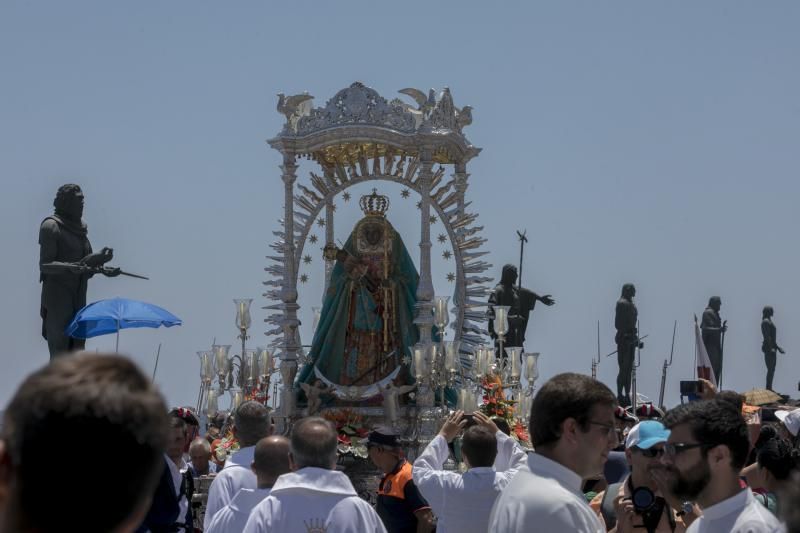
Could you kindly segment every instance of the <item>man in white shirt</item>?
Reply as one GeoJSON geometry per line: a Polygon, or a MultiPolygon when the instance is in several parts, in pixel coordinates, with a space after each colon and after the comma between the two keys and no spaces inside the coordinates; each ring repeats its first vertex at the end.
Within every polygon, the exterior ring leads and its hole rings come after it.
{"type": "Polygon", "coordinates": [[[288,438],[278,435],[273,435],[260,440],[255,448],[252,469],[258,479],[258,485],[256,489],[241,488],[230,502],[216,513],[205,533],[222,533],[243,531],[252,510],[255,506],[268,496],[272,487],[280,475],[290,472],[288,456],[290,450],[288,438]]]}
{"type": "Polygon", "coordinates": [[[271,434],[273,427],[271,423],[268,409],[262,404],[254,401],[248,401],[241,404],[234,415],[234,426],[233,431],[239,443],[240,449],[227,460],[223,468],[214,479],[210,486],[203,526],[204,530],[208,528],[216,512],[229,503],[237,492],[243,488],[254,489],[258,486],[256,476],[251,469],[256,443],[261,439],[271,434]]]}
{"type": "Polygon", "coordinates": [[[703,515],[692,523],[686,533],[728,532],[733,533],[757,533],[779,531],[780,524],[776,517],[765,507],[756,501],[750,488],[742,488],[739,476],[749,451],[749,441],[747,424],[735,406],[723,400],[714,399],[680,405],[666,413],[663,423],[671,431],[660,464],[650,466],[651,475],[670,491],[677,499],[696,501],[702,509],[703,515]]]}
{"type": "Polygon", "coordinates": [[[472,415],[477,425],[467,428],[462,438],[462,453],[468,469],[464,474],[442,470],[449,453],[448,445],[468,422],[463,416],[463,411],[456,411],[446,421],[440,431],[414,463],[412,472],[414,483],[431,506],[438,519],[436,532],[483,533],[487,531],[490,512],[496,498],[520,468],[524,468],[527,461],[525,452],[508,436],[498,429],[493,421],[480,412],[476,412],[472,415]],[[508,441],[512,441],[513,450],[510,469],[498,473],[493,466],[500,446],[508,441]]]}
{"type": "Polygon", "coordinates": [[[528,455],[528,470],[520,470],[498,497],[491,512],[488,532],[525,532],[529,531],[605,533],[605,528],[588,504],[582,492],[582,479],[600,475],[609,452],[617,445],[614,413],[616,398],[609,388],[597,380],[580,374],[564,373],[555,376],[540,389],[533,401],[529,429],[535,452],[528,455]]]}
{"type": "Polygon", "coordinates": [[[339,533],[385,533],[386,531],[380,518],[370,504],[359,497],[346,475],[335,470],[337,455],[337,433],[331,423],[319,417],[306,417],[296,422],[292,429],[289,460],[293,472],[279,477],[267,498],[258,504],[251,513],[244,530],[245,533],[293,533],[300,531],[339,533]]]}

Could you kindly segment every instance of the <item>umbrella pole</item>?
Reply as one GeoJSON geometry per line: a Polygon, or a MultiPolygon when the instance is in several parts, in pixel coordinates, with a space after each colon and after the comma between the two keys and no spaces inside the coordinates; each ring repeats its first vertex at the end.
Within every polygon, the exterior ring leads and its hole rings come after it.
{"type": "Polygon", "coordinates": [[[119,353],[119,338],[120,324],[118,319],[117,321],[116,341],[115,349],[115,353],[119,353]]]}
{"type": "Polygon", "coordinates": [[[152,379],[152,382],[154,382],[156,374],[158,364],[160,355],[161,344],[160,342],[158,348],[157,353],[157,357],[155,363],[152,379]]]}

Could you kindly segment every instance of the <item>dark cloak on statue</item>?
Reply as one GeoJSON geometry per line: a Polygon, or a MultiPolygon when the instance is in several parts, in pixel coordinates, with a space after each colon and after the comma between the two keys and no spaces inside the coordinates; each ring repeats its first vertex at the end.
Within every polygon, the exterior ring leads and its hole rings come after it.
{"type": "Polygon", "coordinates": [[[380,387],[392,382],[397,385],[414,383],[407,365],[401,364],[413,345],[418,342],[418,331],[413,321],[419,275],[402,239],[382,213],[371,213],[366,209],[367,215],[359,221],[341,250],[333,250],[337,257],[325,296],[319,322],[313,338],[309,362],[300,370],[296,383],[297,388],[302,383],[315,384],[318,379],[326,385],[334,385],[353,401],[380,395],[380,387]]]}

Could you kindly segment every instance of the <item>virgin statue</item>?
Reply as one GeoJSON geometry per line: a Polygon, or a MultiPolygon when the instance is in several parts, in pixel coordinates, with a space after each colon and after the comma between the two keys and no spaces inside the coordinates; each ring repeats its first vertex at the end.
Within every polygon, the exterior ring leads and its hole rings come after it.
{"type": "Polygon", "coordinates": [[[378,396],[387,385],[403,386],[414,382],[407,365],[400,364],[409,354],[409,348],[418,341],[418,331],[413,322],[418,273],[400,237],[386,217],[390,200],[373,189],[372,193],[361,198],[360,204],[365,216],[358,222],[341,250],[329,244],[325,250],[326,257],[336,261],[326,292],[318,325],[313,338],[309,361],[298,374],[297,384],[314,384],[318,378],[341,399],[354,401],[378,396]]]}

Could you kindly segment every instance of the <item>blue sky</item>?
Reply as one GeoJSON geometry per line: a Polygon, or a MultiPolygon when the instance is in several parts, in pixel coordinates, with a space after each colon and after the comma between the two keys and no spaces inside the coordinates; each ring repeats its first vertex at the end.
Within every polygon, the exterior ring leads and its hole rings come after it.
{"type": "MultiPolygon", "coordinates": [[[[772,304],[785,356],[779,356],[776,389],[793,393],[800,377],[800,344],[797,273],[798,173],[800,166],[800,32],[800,6],[794,2],[507,2],[495,4],[472,2],[7,2],[0,5],[0,164],[4,259],[0,265],[3,292],[0,403],[5,403],[23,377],[47,361],[46,343],[40,338],[37,231],[60,184],[73,181],[84,187],[90,238],[95,248],[114,246],[119,266],[152,277],[150,282],[122,278],[92,280],[89,300],[120,295],[159,303],[185,320],[182,328],[122,332],[121,347],[151,372],[159,342],[163,350],[156,379],[173,405],[195,403],[198,369],[195,352],[217,341],[236,344],[232,297],[254,297],[262,305],[265,258],[283,208],[278,155],[263,142],[279,132],[283,117],[275,111],[276,93],[311,92],[319,106],[340,89],[359,79],[391,99],[401,87],[450,87],[457,106],[472,104],[474,121],[465,133],[484,152],[471,163],[468,194],[481,218],[496,278],[504,262],[517,262],[516,228],[529,231],[523,284],[558,299],[554,308],[537,308],[528,333],[528,350],[539,351],[542,378],[567,370],[589,371],[599,319],[603,352],[613,351],[613,308],[623,282],[637,284],[642,333],[649,333],[638,379],[643,393],[657,397],[663,359],[669,354],[673,320],[679,321],[675,360],[668,382],[668,401],[677,401],[678,380],[692,377],[691,314],[701,313],[710,295],[721,294],[730,329],[726,339],[725,386],[743,390],[764,384],[759,327],[761,307],[772,304]]],[[[413,256],[417,254],[417,212],[387,184],[394,203],[389,215],[413,256]]],[[[311,326],[310,307],[320,301],[322,263],[317,253],[301,295],[304,329],[311,326]]],[[[358,216],[356,204],[340,204],[336,236],[344,240],[358,216]]],[[[439,259],[434,266],[436,293],[448,293],[448,262],[439,259]]],[[[251,345],[264,344],[264,312],[255,306],[251,345]]],[[[600,365],[600,378],[613,387],[617,365],[610,357],[600,365]]],[[[89,349],[113,349],[112,337],[89,341],[89,349]]]]}

